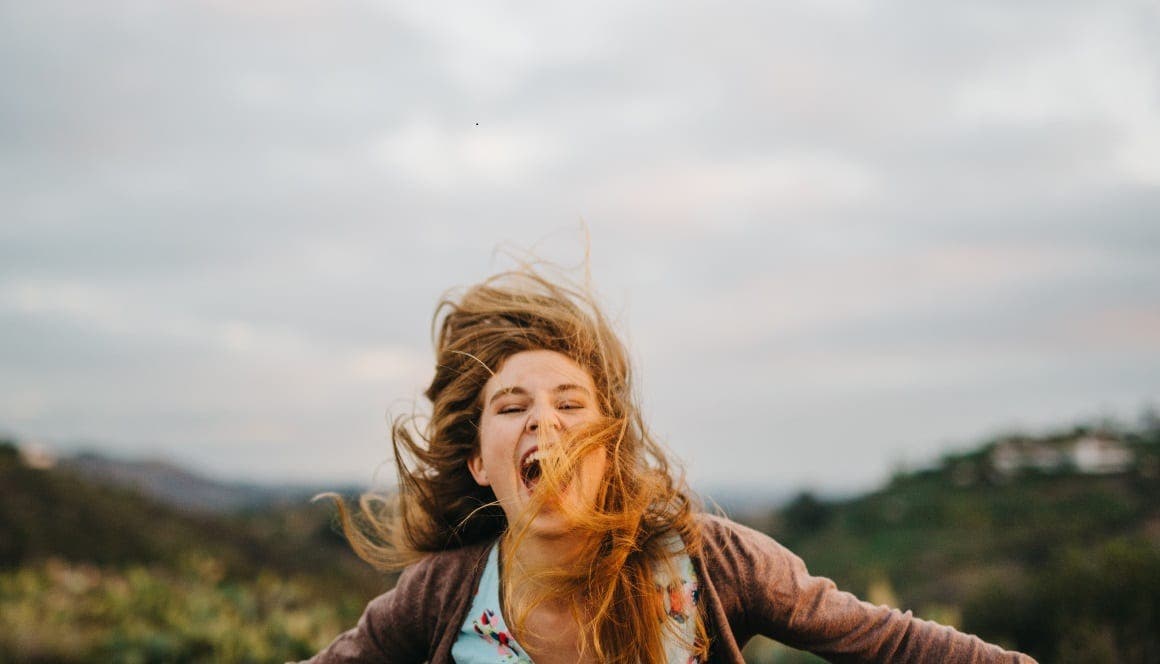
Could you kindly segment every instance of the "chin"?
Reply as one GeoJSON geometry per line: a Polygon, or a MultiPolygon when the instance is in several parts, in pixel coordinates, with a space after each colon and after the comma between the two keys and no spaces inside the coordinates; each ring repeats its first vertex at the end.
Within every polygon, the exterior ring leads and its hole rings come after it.
{"type": "MultiPolygon", "coordinates": [[[[539,512],[533,516],[527,526],[526,535],[538,538],[551,539],[566,536],[575,532],[575,528],[565,514],[550,503],[541,508],[539,512]]],[[[519,523],[519,517],[509,519],[509,523],[515,526],[519,523]]]]}
{"type": "Polygon", "coordinates": [[[557,511],[543,513],[534,518],[529,526],[528,531],[530,535],[543,538],[560,538],[576,532],[572,525],[563,514],[557,511]]]}

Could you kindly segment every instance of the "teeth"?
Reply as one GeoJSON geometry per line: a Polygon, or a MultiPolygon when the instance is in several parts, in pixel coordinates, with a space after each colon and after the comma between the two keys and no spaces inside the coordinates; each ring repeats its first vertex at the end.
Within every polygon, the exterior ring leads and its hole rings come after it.
{"type": "Polygon", "coordinates": [[[546,455],[542,450],[536,450],[524,458],[522,465],[526,467],[532,463],[535,462],[541,461],[546,455]]]}

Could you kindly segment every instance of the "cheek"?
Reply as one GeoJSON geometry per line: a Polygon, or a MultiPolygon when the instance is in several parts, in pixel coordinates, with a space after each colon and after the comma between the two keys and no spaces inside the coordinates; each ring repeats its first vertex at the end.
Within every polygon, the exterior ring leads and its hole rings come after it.
{"type": "Polygon", "coordinates": [[[513,439],[509,427],[505,427],[503,421],[492,418],[485,418],[480,422],[479,433],[480,455],[485,458],[496,458],[501,457],[506,453],[510,453],[510,446],[513,439]]]}
{"type": "Polygon", "coordinates": [[[607,469],[607,456],[605,450],[601,449],[594,452],[585,459],[584,463],[585,473],[588,478],[594,482],[600,482],[604,476],[607,469]]]}
{"type": "Polygon", "coordinates": [[[481,447],[488,446],[495,437],[495,418],[485,416],[480,419],[478,427],[478,437],[481,447]]]}

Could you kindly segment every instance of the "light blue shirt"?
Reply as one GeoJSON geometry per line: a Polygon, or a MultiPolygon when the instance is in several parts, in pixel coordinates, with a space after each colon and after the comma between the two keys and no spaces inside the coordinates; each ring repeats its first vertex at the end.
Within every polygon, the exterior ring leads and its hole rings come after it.
{"type": "MultiPolygon", "coordinates": [[[[452,648],[452,658],[459,664],[532,664],[532,660],[513,637],[500,612],[500,582],[498,554],[499,545],[492,545],[467,617],[452,648]]],[[[661,596],[665,611],[684,641],[669,636],[664,644],[669,664],[690,664],[694,662],[684,644],[692,642],[695,635],[696,604],[698,596],[698,584],[691,560],[684,552],[680,552],[674,561],[680,577],[675,583],[664,582],[667,578],[662,567],[655,570],[657,591],[661,596]]]]}

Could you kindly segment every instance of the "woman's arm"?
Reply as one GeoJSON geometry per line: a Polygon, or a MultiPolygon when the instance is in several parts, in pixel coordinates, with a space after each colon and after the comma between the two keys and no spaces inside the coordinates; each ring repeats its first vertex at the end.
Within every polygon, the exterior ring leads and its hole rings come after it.
{"type": "Polygon", "coordinates": [[[1032,663],[1033,659],[1023,654],[1007,651],[949,627],[918,619],[910,613],[861,601],[851,594],[841,591],[827,578],[811,576],[800,558],[764,534],[724,520],[710,518],[705,525],[709,528],[722,527],[726,530],[724,541],[718,536],[716,545],[725,544],[720,553],[720,572],[733,577],[713,580],[720,594],[737,593],[748,633],[759,633],[796,648],[806,650],[838,662],[934,662],[954,664],[973,664],[997,662],[1032,663]]]}

